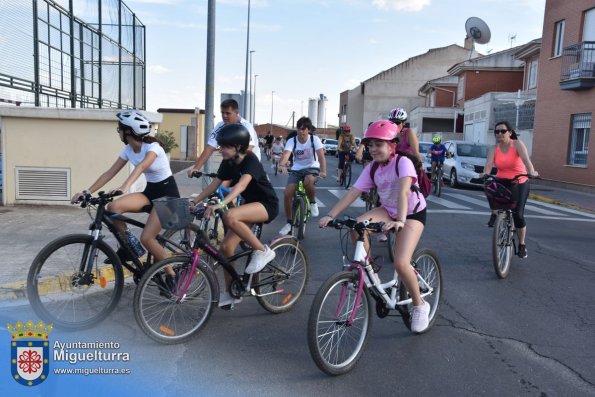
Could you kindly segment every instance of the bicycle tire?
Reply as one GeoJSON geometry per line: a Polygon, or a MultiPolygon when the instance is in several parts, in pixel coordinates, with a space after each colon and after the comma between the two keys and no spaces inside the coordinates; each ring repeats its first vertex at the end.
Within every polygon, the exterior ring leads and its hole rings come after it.
{"type": "Polygon", "coordinates": [[[434,193],[435,196],[440,197],[441,193],[441,173],[439,169],[437,169],[436,172],[435,176],[435,180],[433,181],[434,193]]]}
{"type": "MultiPolygon", "coordinates": [[[[413,256],[412,264],[417,272],[433,289],[433,293],[422,298],[430,304],[429,322],[428,327],[420,333],[426,333],[433,325],[440,306],[442,294],[442,278],[441,267],[437,255],[431,250],[427,248],[423,248],[416,251],[413,256]]],[[[400,306],[400,310],[403,321],[407,328],[411,331],[411,321],[410,314],[413,305],[411,304],[400,306]]],[[[409,299],[410,296],[400,278],[398,286],[399,294],[399,300],[409,299]]],[[[424,293],[424,286],[420,284],[420,293],[424,293]]]]}
{"type": "Polygon", "coordinates": [[[351,163],[349,163],[345,168],[345,172],[344,185],[345,189],[348,189],[351,183],[352,173],[351,163]]]}
{"type": "Polygon", "coordinates": [[[181,301],[176,293],[165,289],[163,278],[165,267],[171,267],[176,272],[178,281],[176,287],[180,289],[186,279],[182,275],[185,271],[189,272],[192,264],[192,257],[187,255],[180,255],[168,258],[153,265],[144,275],[135,291],[133,303],[133,308],[136,321],[143,332],[150,338],[160,343],[167,344],[175,344],[184,342],[199,332],[206,324],[212,313],[214,305],[217,300],[218,286],[212,275],[209,264],[200,255],[198,259],[199,262],[192,276],[192,281],[181,301]]]}
{"type": "Polygon", "coordinates": [[[347,324],[355,305],[359,280],[359,275],[353,272],[338,272],[326,280],[315,295],[309,314],[307,336],[310,353],[318,368],[327,374],[335,376],[347,373],[354,368],[361,356],[368,341],[372,319],[372,302],[368,290],[364,287],[359,304],[356,317],[351,325],[347,324]]]}
{"type": "Polygon", "coordinates": [[[27,276],[27,293],[30,304],[37,315],[47,322],[52,323],[58,328],[71,331],[88,328],[104,320],[115,308],[121,296],[124,282],[123,270],[118,257],[111,247],[103,240],[98,241],[95,251],[93,280],[89,285],[76,284],[81,262],[86,264],[93,241],[93,236],[81,234],[74,234],[58,238],[46,245],[33,260],[27,276]],[[105,259],[109,259],[109,264],[104,264],[105,259]]]}
{"type": "Polygon", "coordinates": [[[492,251],[493,264],[495,272],[499,279],[503,279],[507,277],[509,273],[511,265],[513,252],[512,245],[512,230],[510,224],[513,220],[507,220],[508,212],[498,212],[493,228],[492,251]]]}
{"type": "Polygon", "coordinates": [[[391,231],[390,230],[387,234],[387,247],[390,263],[394,263],[394,251],[396,243],[396,233],[391,231]]]}
{"type": "Polygon", "coordinates": [[[306,212],[306,208],[305,201],[302,197],[298,197],[294,198],[292,209],[292,218],[293,216],[292,225],[292,235],[300,241],[304,239],[305,235],[305,224],[304,219],[306,212]]]}
{"type": "Polygon", "coordinates": [[[257,285],[262,283],[263,285],[255,287],[257,301],[267,311],[277,314],[289,311],[302,297],[308,282],[309,274],[309,263],[306,254],[295,239],[290,237],[281,239],[272,244],[270,248],[274,251],[276,255],[274,260],[270,263],[266,265],[264,269],[254,275],[254,283],[257,285]],[[281,293],[259,296],[258,295],[271,293],[280,290],[284,291],[281,293]]]}
{"type": "Polygon", "coordinates": [[[193,223],[183,228],[166,230],[163,234],[163,237],[168,240],[170,240],[180,246],[181,250],[174,246],[170,248],[167,247],[167,243],[164,245],[166,249],[170,250],[173,254],[189,253],[192,251],[194,242],[198,233],[201,233],[201,228],[196,224],[193,223]]]}
{"type": "Polygon", "coordinates": [[[274,175],[277,176],[278,174],[278,166],[279,162],[278,161],[274,161],[274,175]]]}

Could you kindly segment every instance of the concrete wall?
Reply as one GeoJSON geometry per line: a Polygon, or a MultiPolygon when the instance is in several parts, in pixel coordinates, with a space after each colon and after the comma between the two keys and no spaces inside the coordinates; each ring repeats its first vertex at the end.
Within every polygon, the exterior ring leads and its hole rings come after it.
{"type": "MultiPolygon", "coordinates": [[[[52,183],[65,191],[67,196],[87,188],[105,171],[115,162],[119,153],[124,147],[117,134],[116,110],[67,109],[51,108],[14,108],[0,107],[0,125],[4,166],[4,187],[2,193],[2,201],[4,205],[23,204],[69,204],[69,198],[57,198],[52,195],[52,183]],[[39,179],[44,182],[32,182],[30,186],[33,191],[47,192],[40,195],[32,193],[24,196],[31,197],[17,199],[17,169],[28,171],[35,181],[39,179]],[[57,174],[59,179],[66,175],[65,184],[52,180],[52,172],[57,174]],[[49,176],[42,176],[45,169],[51,171],[49,176]],[[43,189],[39,186],[46,183],[51,186],[43,189]]],[[[124,168],[104,189],[114,188],[122,183],[130,172],[130,168],[124,168]]],[[[161,117],[156,114],[146,113],[152,121],[157,122],[161,117]]]]}

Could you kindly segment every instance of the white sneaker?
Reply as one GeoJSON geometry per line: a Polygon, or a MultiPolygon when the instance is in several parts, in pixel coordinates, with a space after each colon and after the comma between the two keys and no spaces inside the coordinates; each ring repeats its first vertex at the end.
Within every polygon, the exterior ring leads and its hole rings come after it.
{"type": "Polygon", "coordinates": [[[229,292],[225,291],[224,292],[220,294],[220,296],[218,306],[219,307],[227,306],[232,305],[236,303],[240,303],[242,300],[242,298],[237,299],[233,298],[229,292]]]}
{"type": "Polygon", "coordinates": [[[245,271],[246,274],[251,274],[256,273],[263,269],[266,265],[268,263],[274,259],[276,255],[274,251],[272,251],[266,244],[264,251],[256,250],[253,251],[252,256],[250,262],[246,268],[245,271]]]}
{"type": "Polygon", "coordinates": [[[314,217],[318,217],[319,215],[319,211],[318,204],[316,203],[311,203],[310,207],[311,211],[311,216],[314,217]]]}
{"type": "Polygon", "coordinates": [[[413,306],[411,313],[411,331],[415,333],[422,333],[428,328],[429,322],[430,305],[428,302],[424,302],[421,306],[413,306]]]}
{"type": "Polygon", "coordinates": [[[286,235],[290,234],[292,229],[292,225],[289,223],[288,223],[281,229],[280,230],[278,234],[281,235],[286,235]]]}

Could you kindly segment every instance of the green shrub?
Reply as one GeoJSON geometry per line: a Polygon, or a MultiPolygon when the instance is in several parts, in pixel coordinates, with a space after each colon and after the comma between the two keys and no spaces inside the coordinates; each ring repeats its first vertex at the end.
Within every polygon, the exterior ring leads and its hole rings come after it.
{"type": "Polygon", "coordinates": [[[155,135],[155,136],[160,142],[166,154],[167,153],[168,153],[175,148],[179,146],[176,142],[173,132],[169,131],[158,131],[155,135]]]}

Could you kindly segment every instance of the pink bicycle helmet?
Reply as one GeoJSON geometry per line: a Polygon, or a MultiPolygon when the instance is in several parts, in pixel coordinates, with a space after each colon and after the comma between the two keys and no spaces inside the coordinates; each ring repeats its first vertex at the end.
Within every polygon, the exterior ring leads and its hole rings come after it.
{"type": "Polygon", "coordinates": [[[388,120],[380,120],[373,123],[369,126],[365,132],[363,140],[364,145],[369,139],[376,139],[388,141],[393,141],[398,133],[398,128],[395,124],[388,120]]]}

